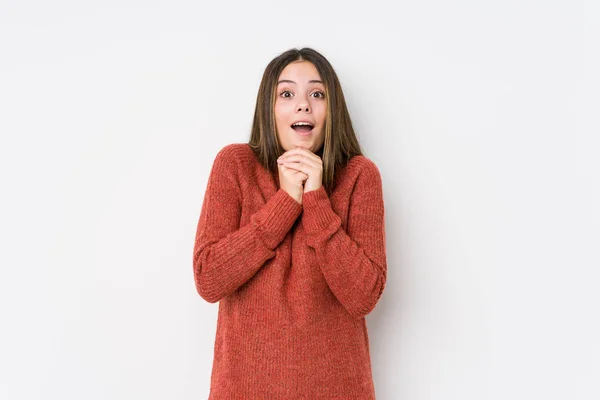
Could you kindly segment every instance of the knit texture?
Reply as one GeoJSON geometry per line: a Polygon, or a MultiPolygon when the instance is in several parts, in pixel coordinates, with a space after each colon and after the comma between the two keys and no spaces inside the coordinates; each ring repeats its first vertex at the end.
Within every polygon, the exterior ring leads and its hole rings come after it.
{"type": "Polygon", "coordinates": [[[323,187],[304,193],[301,205],[279,186],[279,175],[263,168],[247,142],[225,145],[216,155],[209,177],[198,221],[193,254],[193,271],[197,293],[206,301],[219,304],[209,400],[250,399],[375,399],[368,336],[365,316],[373,310],[383,293],[387,275],[383,193],[380,173],[374,162],[361,155],[353,157],[346,166],[336,172],[336,186],[330,197],[323,187]]]}

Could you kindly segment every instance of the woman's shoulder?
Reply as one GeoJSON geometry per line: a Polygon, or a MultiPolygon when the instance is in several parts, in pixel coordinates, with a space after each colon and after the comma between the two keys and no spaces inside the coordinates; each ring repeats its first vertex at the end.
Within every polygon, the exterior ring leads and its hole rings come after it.
{"type": "Polygon", "coordinates": [[[370,188],[375,187],[381,188],[382,184],[382,179],[379,169],[374,161],[364,155],[353,155],[343,168],[336,171],[335,183],[335,187],[334,191],[341,191],[353,195],[364,190],[364,188],[368,188],[367,190],[371,190],[370,188]]]}
{"type": "Polygon", "coordinates": [[[248,143],[229,143],[220,148],[217,153],[217,156],[231,157],[236,158],[244,157],[248,155],[252,151],[248,143]]]}
{"type": "Polygon", "coordinates": [[[380,176],[380,172],[378,167],[376,163],[371,159],[364,155],[360,154],[361,155],[356,155],[351,158],[344,169],[345,171],[345,175],[349,175],[354,178],[358,178],[359,176],[364,174],[370,176],[377,175],[375,176],[380,176]]]}
{"type": "Polygon", "coordinates": [[[237,182],[245,188],[250,188],[260,178],[262,168],[254,152],[248,143],[230,143],[221,147],[215,156],[213,168],[219,172],[228,176],[228,178],[237,182]]]}
{"type": "Polygon", "coordinates": [[[219,162],[221,164],[227,164],[231,168],[240,168],[238,167],[246,168],[252,165],[256,159],[253,152],[248,143],[229,143],[219,149],[215,157],[215,162],[219,162]]]}

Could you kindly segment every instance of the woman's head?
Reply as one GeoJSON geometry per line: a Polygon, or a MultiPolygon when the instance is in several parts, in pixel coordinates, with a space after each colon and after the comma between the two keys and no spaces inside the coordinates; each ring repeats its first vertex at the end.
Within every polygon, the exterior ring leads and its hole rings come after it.
{"type": "Polygon", "coordinates": [[[277,136],[280,145],[286,151],[298,147],[302,147],[316,153],[322,148],[325,134],[325,124],[327,109],[327,102],[325,86],[315,66],[311,62],[302,60],[289,63],[282,71],[276,85],[276,94],[274,108],[277,136]],[[300,124],[304,122],[311,125],[300,124]]]}
{"type": "Polygon", "coordinates": [[[310,48],[289,50],[279,55],[268,64],[265,70],[259,87],[251,135],[249,143],[254,150],[263,166],[271,171],[277,171],[277,158],[286,151],[298,146],[303,147],[320,156],[323,161],[323,185],[330,192],[333,187],[335,170],[344,166],[353,156],[362,154],[351,122],[340,83],[334,69],[324,56],[310,48]],[[310,132],[304,132],[307,128],[292,128],[296,121],[306,121],[312,125],[310,132]]]}

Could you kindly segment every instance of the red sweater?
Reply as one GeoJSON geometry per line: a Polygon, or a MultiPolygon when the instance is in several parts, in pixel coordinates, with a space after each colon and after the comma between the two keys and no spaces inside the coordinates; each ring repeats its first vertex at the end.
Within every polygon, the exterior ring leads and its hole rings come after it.
{"type": "Polygon", "coordinates": [[[323,187],[303,194],[301,205],[279,186],[279,175],[262,167],[248,143],[233,143],[222,148],[216,156],[210,174],[198,223],[193,254],[193,270],[197,292],[206,301],[219,304],[209,400],[242,399],[375,399],[365,316],[374,309],[384,290],[387,272],[382,181],[376,164],[364,156],[354,156],[346,167],[336,172],[337,185],[330,197],[323,187]]]}

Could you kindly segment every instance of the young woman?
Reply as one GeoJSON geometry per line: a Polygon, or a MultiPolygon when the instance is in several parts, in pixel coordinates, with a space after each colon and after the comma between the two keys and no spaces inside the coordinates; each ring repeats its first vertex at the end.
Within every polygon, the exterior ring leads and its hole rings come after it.
{"type": "Polygon", "coordinates": [[[199,218],[193,255],[193,267],[196,289],[204,300],[219,304],[209,400],[232,399],[375,399],[365,316],[374,309],[384,290],[387,272],[382,180],[377,165],[363,155],[356,137],[337,75],[328,61],[318,52],[310,48],[288,50],[271,61],[266,68],[259,89],[250,142],[228,144],[217,153],[210,174],[199,218]]]}

